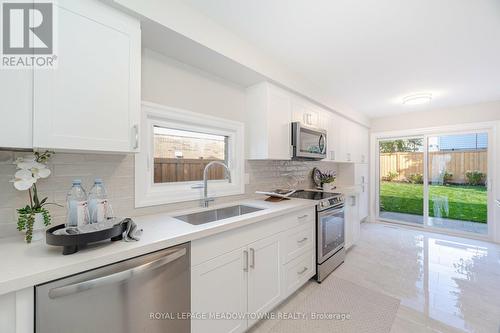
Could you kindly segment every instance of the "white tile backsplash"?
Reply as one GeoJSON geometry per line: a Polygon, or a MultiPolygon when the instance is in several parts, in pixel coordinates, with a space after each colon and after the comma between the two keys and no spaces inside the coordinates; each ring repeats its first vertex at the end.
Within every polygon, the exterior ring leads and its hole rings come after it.
{"type": "MultiPolygon", "coordinates": [[[[85,189],[89,190],[93,183],[94,178],[102,178],[105,183],[113,209],[118,216],[135,216],[182,209],[198,206],[199,202],[194,201],[134,209],[134,155],[88,154],[80,154],[58,153],[52,159],[49,164],[52,173],[49,178],[41,180],[37,183],[41,197],[49,196],[49,200],[64,206],[67,192],[69,191],[73,179],[81,179],[85,189]]],[[[249,176],[249,182],[246,186],[245,194],[240,196],[233,196],[215,199],[219,202],[227,202],[251,196],[258,190],[269,190],[287,186],[287,175],[291,174],[299,180],[298,188],[309,188],[313,185],[310,179],[312,167],[319,166],[322,170],[336,169],[336,164],[323,162],[254,160],[245,162],[245,171],[249,176]]],[[[15,225],[16,209],[26,205],[28,199],[27,192],[16,191],[10,181],[15,171],[14,159],[27,153],[0,151],[0,236],[8,236],[18,232],[15,225]]],[[[66,212],[65,207],[49,206],[55,224],[64,223],[66,212]]]]}

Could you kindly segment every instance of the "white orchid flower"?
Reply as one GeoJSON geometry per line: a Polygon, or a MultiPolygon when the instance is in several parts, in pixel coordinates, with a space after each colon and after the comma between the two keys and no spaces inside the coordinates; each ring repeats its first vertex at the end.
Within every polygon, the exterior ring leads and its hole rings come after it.
{"type": "Polygon", "coordinates": [[[29,189],[36,183],[38,179],[42,178],[46,178],[52,173],[45,164],[37,162],[35,156],[30,155],[25,157],[17,159],[16,162],[17,168],[19,169],[14,176],[16,178],[12,182],[14,183],[14,187],[20,191],[24,191],[29,189]]]}
{"type": "Polygon", "coordinates": [[[12,182],[14,183],[14,187],[18,190],[23,191],[30,189],[36,182],[36,178],[34,177],[33,176],[31,172],[27,170],[20,170],[15,173],[15,178],[12,182]]]}

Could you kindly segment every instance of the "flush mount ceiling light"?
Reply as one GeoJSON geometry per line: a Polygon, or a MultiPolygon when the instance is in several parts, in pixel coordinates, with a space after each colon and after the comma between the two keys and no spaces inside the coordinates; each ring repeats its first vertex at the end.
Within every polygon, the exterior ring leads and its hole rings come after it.
{"type": "Polygon", "coordinates": [[[403,105],[417,105],[428,104],[431,102],[432,98],[432,94],[428,93],[418,93],[420,94],[415,94],[409,95],[403,98],[403,105]]]}

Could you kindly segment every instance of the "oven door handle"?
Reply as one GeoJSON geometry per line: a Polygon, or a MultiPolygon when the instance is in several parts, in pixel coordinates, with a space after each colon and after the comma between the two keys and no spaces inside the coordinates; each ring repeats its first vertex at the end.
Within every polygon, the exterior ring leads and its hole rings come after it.
{"type": "Polygon", "coordinates": [[[145,272],[151,270],[164,266],[186,255],[186,249],[182,248],[174,251],[165,256],[155,260],[133,268],[108,275],[61,287],[54,288],[49,291],[49,298],[54,299],[81,292],[102,286],[120,282],[132,278],[145,272]]]}
{"type": "Polygon", "coordinates": [[[340,208],[338,208],[333,210],[327,209],[319,212],[317,213],[321,216],[325,216],[334,215],[341,212],[344,212],[344,207],[340,208]]]}

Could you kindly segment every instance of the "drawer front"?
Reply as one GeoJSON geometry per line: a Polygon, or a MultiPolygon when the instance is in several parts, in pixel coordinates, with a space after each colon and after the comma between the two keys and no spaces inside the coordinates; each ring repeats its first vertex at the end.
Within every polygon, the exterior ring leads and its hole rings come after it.
{"type": "Polygon", "coordinates": [[[216,257],[232,251],[252,242],[277,234],[301,225],[309,224],[315,220],[315,207],[303,209],[285,215],[267,219],[245,226],[204,238],[191,242],[191,266],[195,266],[216,257]]]}
{"type": "Polygon", "coordinates": [[[290,225],[291,227],[296,226],[303,225],[316,222],[315,221],[316,217],[316,214],[314,206],[313,208],[308,208],[290,215],[289,218],[290,225]]]}
{"type": "Polygon", "coordinates": [[[312,250],[314,242],[314,237],[315,225],[311,222],[304,226],[302,225],[294,228],[286,232],[285,241],[283,242],[284,246],[283,252],[284,256],[284,263],[287,263],[292,260],[296,258],[309,250],[312,250]]]}
{"type": "Polygon", "coordinates": [[[292,261],[285,265],[284,274],[285,274],[283,287],[284,286],[283,296],[287,297],[299,289],[303,285],[311,278],[315,275],[315,268],[314,251],[310,250],[292,261]]]}

